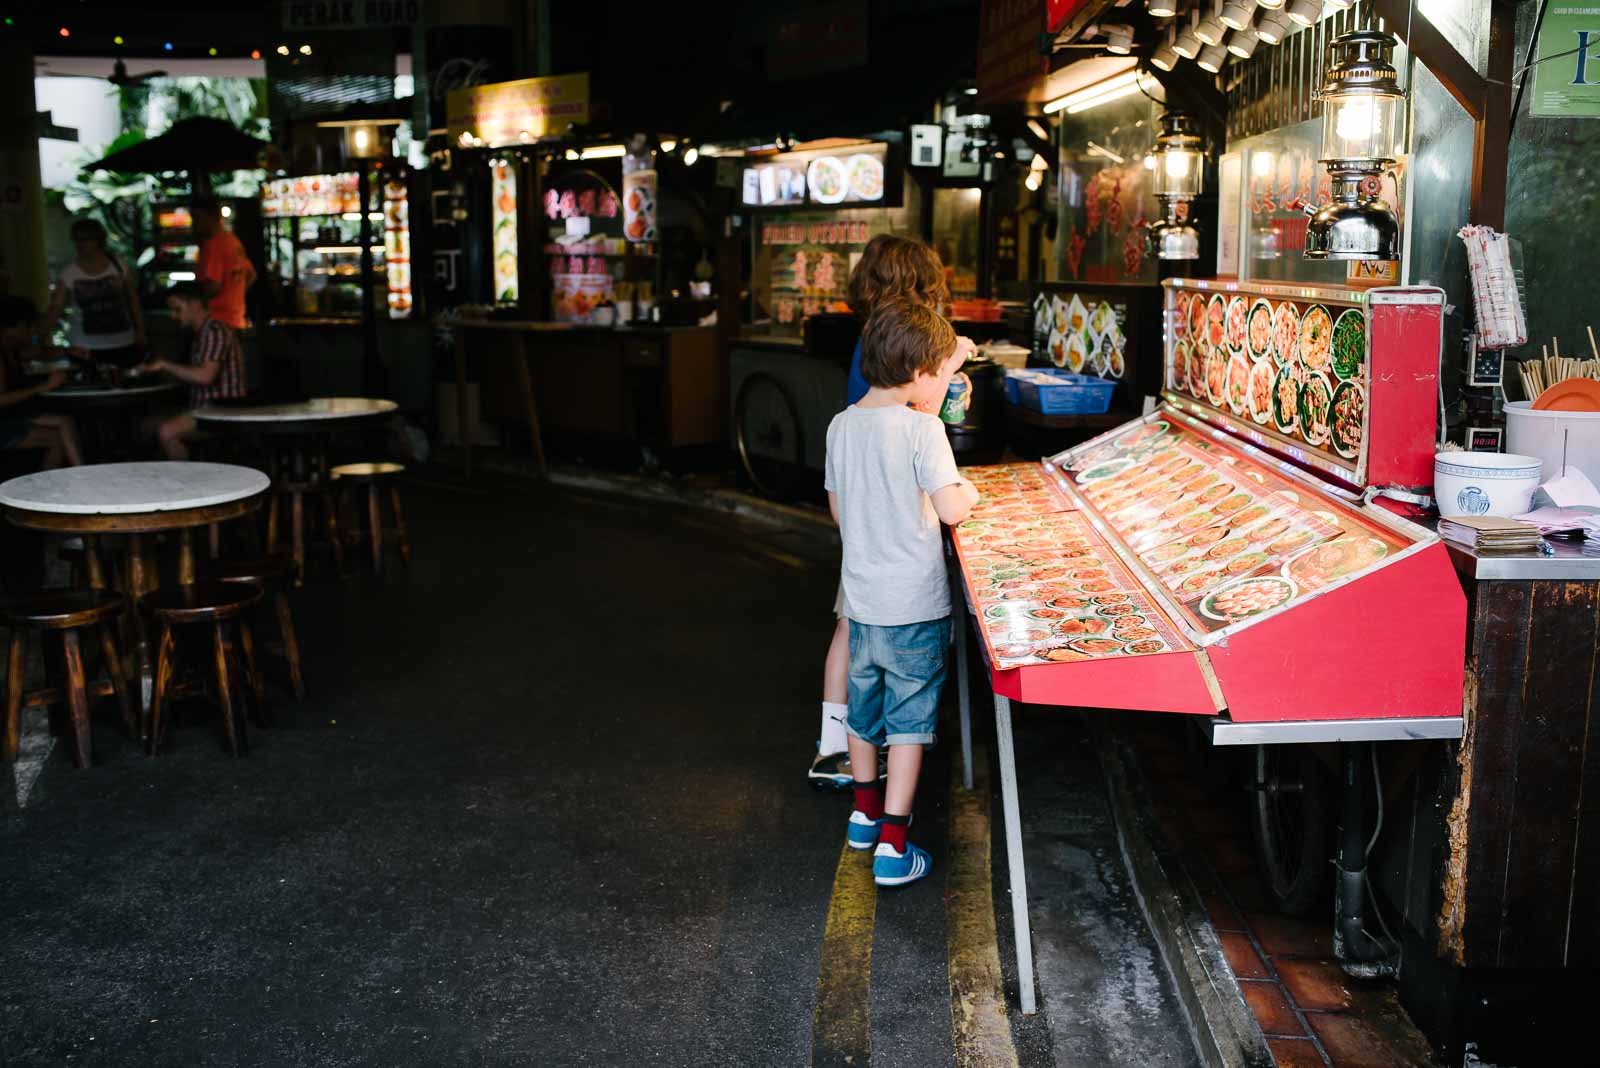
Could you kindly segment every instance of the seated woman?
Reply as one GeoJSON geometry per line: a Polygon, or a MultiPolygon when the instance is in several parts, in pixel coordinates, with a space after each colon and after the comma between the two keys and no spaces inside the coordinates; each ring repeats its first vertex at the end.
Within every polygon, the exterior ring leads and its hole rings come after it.
{"type": "Polygon", "coordinates": [[[15,296],[0,296],[0,450],[42,449],[45,453],[42,466],[47,469],[65,464],[76,466],[83,463],[75,425],[70,416],[50,413],[29,413],[12,411],[39,395],[60,386],[65,380],[64,372],[57,370],[33,385],[12,387],[20,376],[23,360],[53,354],[54,347],[37,345],[32,337],[39,315],[31,302],[15,296]]]}

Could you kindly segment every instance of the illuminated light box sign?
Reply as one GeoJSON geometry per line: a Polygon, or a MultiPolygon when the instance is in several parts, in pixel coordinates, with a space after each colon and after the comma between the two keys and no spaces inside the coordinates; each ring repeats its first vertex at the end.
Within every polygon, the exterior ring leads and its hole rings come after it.
{"type": "Polygon", "coordinates": [[[901,192],[895,175],[891,175],[888,145],[875,143],[774,155],[744,168],[741,174],[741,201],[746,207],[767,208],[878,206],[898,204],[901,192]]]}
{"type": "Polygon", "coordinates": [[[589,73],[581,73],[522,79],[476,86],[450,91],[447,99],[449,136],[452,144],[468,147],[503,147],[532,141],[565,132],[569,124],[587,124],[590,114],[589,73]]]}

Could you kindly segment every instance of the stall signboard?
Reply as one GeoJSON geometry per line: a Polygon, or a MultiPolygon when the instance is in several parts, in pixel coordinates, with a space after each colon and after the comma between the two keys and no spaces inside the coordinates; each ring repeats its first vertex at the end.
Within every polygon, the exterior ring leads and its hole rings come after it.
{"type": "Polygon", "coordinates": [[[317,31],[338,30],[363,30],[413,27],[418,22],[422,5],[421,0],[291,0],[282,4],[282,24],[284,29],[317,31]]]}
{"type": "Polygon", "coordinates": [[[1587,118],[1600,117],[1600,3],[1584,6],[1554,7],[1545,12],[1538,40],[1539,63],[1535,68],[1535,81],[1531,109],[1532,115],[1544,117],[1587,118]]]}
{"type": "Polygon", "coordinates": [[[755,258],[756,299],[772,319],[772,333],[783,336],[799,336],[805,317],[822,312],[847,310],[848,279],[867,242],[876,234],[893,230],[888,212],[855,211],[848,213],[792,213],[763,220],[757,228],[755,258]]]}
{"type": "Polygon", "coordinates": [[[745,167],[741,175],[741,201],[746,207],[779,208],[885,205],[897,202],[898,185],[890,180],[888,149],[884,143],[865,143],[846,147],[777,154],[764,158],[745,167]]]}
{"type": "Polygon", "coordinates": [[[261,216],[267,218],[320,216],[360,212],[359,177],[353,172],[336,174],[308,175],[270,180],[262,185],[261,216]]]}
{"type": "Polygon", "coordinates": [[[637,243],[654,242],[657,237],[656,208],[658,173],[652,166],[627,172],[623,177],[622,198],[624,217],[624,235],[629,242],[637,243]]]}
{"type": "Polygon", "coordinates": [[[868,9],[864,0],[841,0],[833,3],[801,7],[786,5],[771,17],[767,46],[767,71],[770,81],[780,81],[812,77],[866,65],[868,58],[868,9]]]}
{"type": "Polygon", "coordinates": [[[479,144],[485,147],[501,147],[524,143],[564,132],[570,124],[586,124],[590,116],[589,72],[571,74],[531,78],[473,86],[449,92],[447,105],[449,136],[452,144],[479,144]]]}
{"type": "Polygon", "coordinates": [[[1048,68],[1048,58],[1040,49],[1040,40],[1045,28],[1045,12],[1038,0],[982,0],[979,9],[979,26],[977,44],[977,92],[975,103],[980,107],[1030,99],[1044,82],[1048,68]]]}
{"type": "Polygon", "coordinates": [[[514,165],[509,160],[498,159],[491,161],[491,205],[494,300],[501,303],[516,303],[519,296],[519,271],[517,177],[514,165]]]}

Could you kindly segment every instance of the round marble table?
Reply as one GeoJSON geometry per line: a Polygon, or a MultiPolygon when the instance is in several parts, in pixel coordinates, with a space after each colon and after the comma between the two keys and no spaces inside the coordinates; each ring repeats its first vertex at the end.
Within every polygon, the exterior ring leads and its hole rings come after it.
{"type": "Polygon", "coordinates": [[[46,392],[41,395],[54,402],[66,402],[78,406],[106,406],[142,402],[181,390],[182,384],[171,380],[146,382],[133,385],[94,385],[80,384],[66,385],[46,392]]]}
{"type": "Polygon", "coordinates": [[[209,405],[198,409],[193,413],[198,422],[218,429],[224,428],[257,433],[301,434],[331,432],[342,424],[391,414],[399,408],[394,401],[374,398],[340,397],[336,398],[315,398],[302,402],[256,405],[209,405]]]}
{"type": "MultiPolygon", "coordinates": [[[[267,475],[252,468],[228,464],[165,461],[98,464],[33,473],[0,483],[0,509],[9,521],[21,527],[59,534],[83,535],[85,567],[91,588],[107,587],[98,538],[103,535],[125,535],[126,563],[121,573],[123,592],[134,607],[158,585],[158,572],[148,559],[145,535],[165,531],[178,531],[178,582],[192,585],[196,572],[191,530],[245,515],[259,507],[271,483],[267,475]]],[[[134,632],[137,664],[142,681],[141,735],[148,737],[152,674],[149,645],[141,611],[128,613],[134,632]]]]}

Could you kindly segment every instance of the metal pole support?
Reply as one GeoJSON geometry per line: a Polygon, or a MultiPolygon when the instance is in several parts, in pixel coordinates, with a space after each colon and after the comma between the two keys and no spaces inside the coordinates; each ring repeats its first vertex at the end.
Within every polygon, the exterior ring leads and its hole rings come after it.
{"type": "Polygon", "coordinates": [[[974,782],[972,763],[973,759],[970,699],[970,685],[966,636],[966,615],[963,603],[958,600],[953,607],[952,621],[956,656],[960,730],[962,759],[962,783],[965,790],[972,791],[974,782]]]}
{"type": "Polygon", "coordinates": [[[994,698],[998,746],[998,760],[1000,776],[1018,972],[1021,1013],[1031,1015],[1037,1012],[1031,930],[1027,907],[1025,867],[1022,850],[1022,841],[1010,704],[1009,699],[997,694],[994,698]]]}

